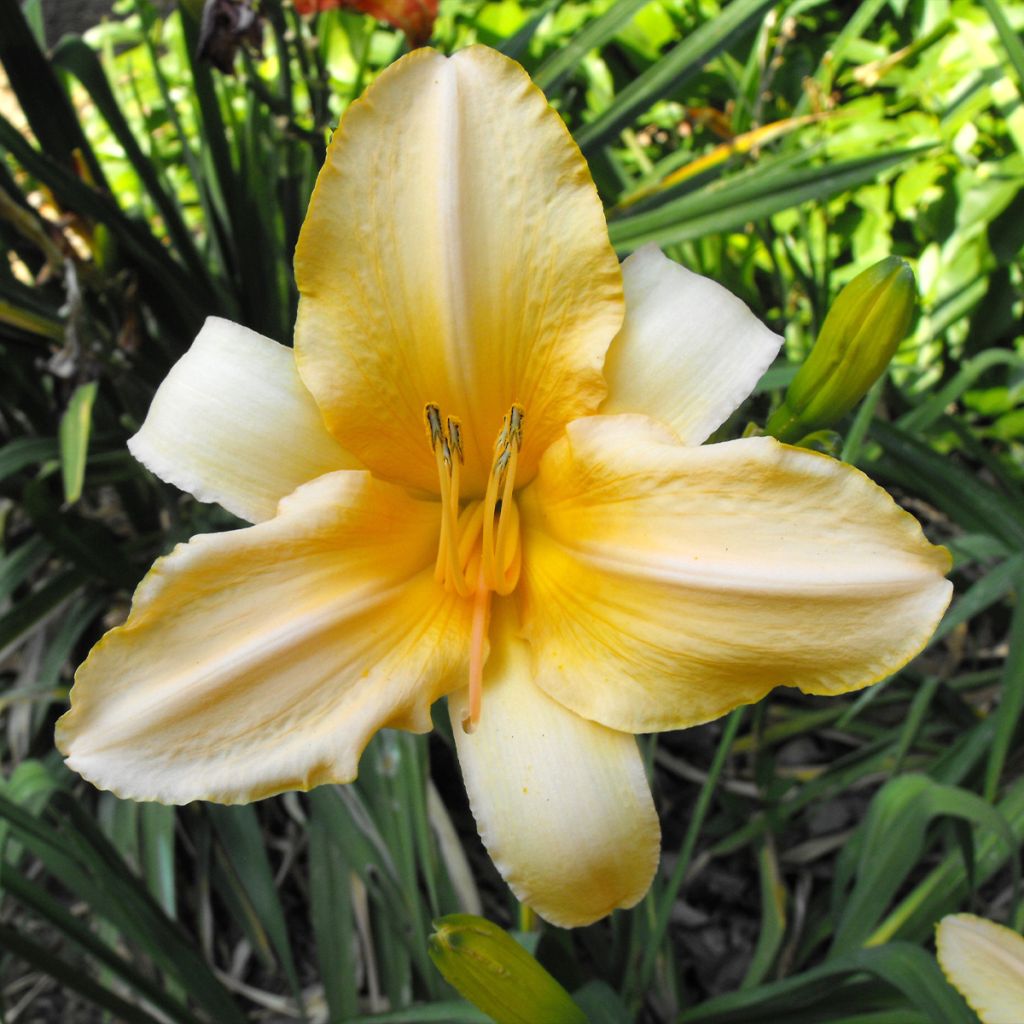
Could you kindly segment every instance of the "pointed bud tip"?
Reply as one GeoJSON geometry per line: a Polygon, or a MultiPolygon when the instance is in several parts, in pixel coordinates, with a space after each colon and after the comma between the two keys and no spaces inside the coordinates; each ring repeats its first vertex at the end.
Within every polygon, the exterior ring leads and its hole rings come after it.
{"type": "Polygon", "coordinates": [[[916,279],[908,262],[901,257],[891,255],[861,272],[842,289],[828,313],[816,343],[788,389],[784,401],[766,425],[766,432],[789,443],[835,424],[856,405],[885,370],[913,322],[916,303],[916,279]]]}

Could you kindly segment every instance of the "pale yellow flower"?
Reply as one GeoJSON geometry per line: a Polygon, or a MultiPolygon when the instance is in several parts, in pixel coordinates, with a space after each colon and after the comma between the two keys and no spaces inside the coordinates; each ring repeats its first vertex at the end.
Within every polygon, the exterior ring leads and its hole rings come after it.
{"type": "Polygon", "coordinates": [[[947,916],[941,920],[936,929],[936,944],[939,963],[948,980],[962,995],[984,1024],[1022,1024],[1024,1020],[1024,937],[1006,927],[974,915],[963,913],[947,916]]]}
{"type": "Polygon", "coordinates": [[[131,450],[159,476],[256,524],[231,533],[197,537],[159,561],[138,589],[128,622],[105,636],[82,667],[57,739],[71,767],[98,785],[137,800],[245,802],[285,790],[353,780],[364,744],[382,727],[427,731],[431,703],[448,693],[460,761],[483,842],[515,893],[553,923],[582,925],[642,898],[657,866],[661,836],[634,733],[696,726],[786,684],[817,694],[839,694],[887,676],[921,649],[949,601],[948,553],[926,542],[916,522],[864,475],[834,460],[761,438],[698,447],[748,395],[782,341],[724,289],[645,248],[618,266],[587,166],[564,126],[518,64],[479,46],[449,58],[421,49],[388,69],[343,118],[321,172],[295,256],[300,303],[293,350],[214,318],[160,388],[131,450]]]}

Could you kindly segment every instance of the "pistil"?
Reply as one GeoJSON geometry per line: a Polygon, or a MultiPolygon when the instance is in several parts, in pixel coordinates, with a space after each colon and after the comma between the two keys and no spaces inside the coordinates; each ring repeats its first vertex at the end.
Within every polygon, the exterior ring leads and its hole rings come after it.
{"type": "Polygon", "coordinates": [[[470,648],[469,685],[468,712],[463,716],[461,724],[465,733],[472,733],[478,724],[482,709],[482,691],[484,656],[484,645],[486,640],[490,616],[492,593],[485,585],[483,563],[481,559],[473,605],[470,648]]]}

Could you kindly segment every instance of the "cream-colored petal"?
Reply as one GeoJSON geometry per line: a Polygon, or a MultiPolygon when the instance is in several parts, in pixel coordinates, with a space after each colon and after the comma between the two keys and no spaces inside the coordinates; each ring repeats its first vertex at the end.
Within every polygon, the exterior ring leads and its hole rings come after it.
{"type": "Polygon", "coordinates": [[[951,598],[948,551],[927,543],[917,522],[864,474],[825,456],[759,437],[697,448],[680,445],[665,427],[640,416],[598,417],[576,421],[544,457],[537,480],[522,494],[524,634],[531,643],[537,682],[555,699],[588,718],[625,731],[640,732],[687,727],[719,717],[736,706],[758,700],[778,684],[828,696],[862,687],[891,674],[923,648],[951,598]]]}
{"type": "Polygon", "coordinates": [[[104,636],[77,672],[70,711],[58,722],[57,741],[70,767],[97,785],[127,798],[179,803],[202,799],[226,803],[247,802],[282,791],[354,779],[360,753],[372,735],[384,725],[422,731],[430,729],[429,704],[465,678],[469,633],[467,603],[444,592],[432,578],[439,520],[437,503],[419,501],[361,471],[348,471],[321,477],[284,499],[274,520],[233,532],[195,537],[158,562],[137,589],[128,622],[104,636]]]}
{"type": "Polygon", "coordinates": [[[560,119],[518,64],[485,47],[471,47],[447,58],[431,50],[417,50],[386,70],[342,118],[317,183],[297,247],[294,270],[301,295],[295,338],[299,371],[338,440],[379,476],[436,492],[436,467],[425,438],[424,405],[432,402],[462,422],[466,461],[463,481],[467,494],[482,494],[495,440],[512,402],[523,404],[526,424],[519,480],[530,478],[541,454],[568,420],[595,410],[606,392],[601,371],[607,347],[622,322],[621,276],[586,163],[560,119]]]}
{"type": "Polygon", "coordinates": [[[548,697],[533,683],[528,646],[517,636],[512,601],[502,601],[491,629],[491,652],[485,669],[482,717],[474,733],[466,734],[460,726],[468,702],[465,688],[449,696],[449,707],[461,768],[479,832],[490,855],[517,897],[551,923],[564,927],[584,926],[618,909],[633,906],[645,895],[656,870],[660,853],[660,827],[634,737],[582,719],[548,697]]]}
{"type": "Polygon", "coordinates": [[[299,379],[292,350],[242,326],[220,318],[210,317],[186,354],[177,362],[157,391],[143,426],[127,443],[133,455],[158,476],[204,501],[216,502],[243,519],[256,523],[274,516],[279,500],[300,485],[328,472],[359,467],[357,460],[341,448],[325,427],[315,401],[299,379]]]}
{"type": "Polygon", "coordinates": [[[936,942],[939,963],[948,980],[962,995],[984,1024],[1020,1024],[1024,1019],[1024,937],[1006,927],[970,914],[957,914],[944,917],[937,927],[936,942]]]}
{"type": "Polygon", "coordinates": [[[783,338],[766,328],[741,300],[717,283],[690,271],[666,257],[653,243],[638,250],[622,264],[626,311],[622,329],[609,348],[605,369],[609,393],[601,413],[642,413],[668,424],[686,444],[701,444],[749,395],[778,352],[783,338]]]}

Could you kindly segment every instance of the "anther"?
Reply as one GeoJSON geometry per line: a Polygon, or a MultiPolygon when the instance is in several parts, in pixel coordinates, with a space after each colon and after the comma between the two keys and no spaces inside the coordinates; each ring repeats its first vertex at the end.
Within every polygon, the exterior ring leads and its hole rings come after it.
{"type": "Polygon", "coordinates": [[[483,545],[482,569],[489,588],[500,594],[510,593],[518,576],[516,569],[509,578],[508,569],[508,539],[512,513],[508,510],[514,506],[512,500],[519,452],[522,446],[524,415],[523,407],[515,403],[504,418],[501,430],[495,443],[495,455],[484,500],[483,545]]]}
{"type": "Polygon", "coordinates": [[[424,411],[427,428],[428,438],[432,451],[436,451],[438,444],[443,440],[444,435],[439,407],[433,404],[427,404],[424,411]]]}
{"type": "Polygon", "coordinates": [[[448,433],[442,428],[440,409],[436,404],[428,403],[424,409],[429,441],[436,458],[441,496],[441,533],[434,575],[437,581],[452,586],[462,596],[469,596],[470,590],[460,564],[456,526],[459,515],[459,471],[462,460],[462,448],[461,431],[458,421],[453,418],[447,419],[448,433]]]}
{"type": "Polygon", "coordinates": [[[447,421],[448,435],[451,447],[458,459],[460,463],[464,462],[464,456],[461,432],[461,425],[459,420],[454,417],[448,417],[447,421]]]}
{"type": "Polygon", "coordinates": [[[521,450],[523,437],[523,424],[525,416],[523,408],[518,404],[513,404],[509,414],[509,427],[508,427],[510,442],[517,452],[521,450]]]}

